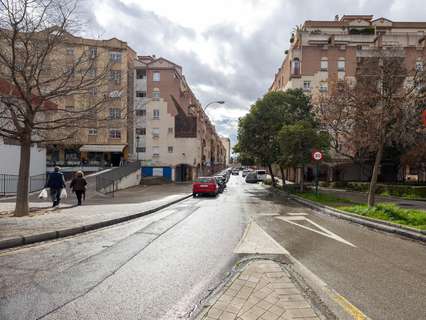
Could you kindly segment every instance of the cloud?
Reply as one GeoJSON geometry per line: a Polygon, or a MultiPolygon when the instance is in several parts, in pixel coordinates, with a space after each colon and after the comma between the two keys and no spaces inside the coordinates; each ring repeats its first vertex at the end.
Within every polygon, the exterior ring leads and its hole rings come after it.
{"type": "Polygon", "coordinates": [[[337,14],[373,14],[377,17],[383,16],[393,20],[424,20],[424,4],[422,0],[378,0],[374,1],[358,0],[232,0],[222,0],[208,1],[186,0],[175,1],[167,0],[109,0],[85,1],[84,6],[92,32],[105,38],[113,36],[125,41],[140,54],[155,54],[166,58],[182,66],[185,75],[194,92],[203,104],[216,100],[225,100],[227,112],[223,112],[223,105],[218,108],[212,106],[209,113],[220,133],[231,137],[235,144],[238,117],[248,110],[251,104],[266,93],[284,57],[284,52],[289,46],[289,38],[293,28],[307,20],[331,20],[337,14]]]}

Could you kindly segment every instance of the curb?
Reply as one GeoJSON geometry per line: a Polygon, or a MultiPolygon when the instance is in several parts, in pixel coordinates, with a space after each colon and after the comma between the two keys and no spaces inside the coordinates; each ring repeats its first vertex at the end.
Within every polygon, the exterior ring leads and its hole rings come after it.
{"type": "Polygon", "coordinates": [[[189,198],[192,197],[192,193],[178,199],[155,208],[145,211],[134,214],[113,219],[85,225],[64,229],[52,231],[44,233],[31,235],[27,236],[19,236],[19,237],[2,240],[0,240],[0,250],[12,248],[44,241],[67,237],[86,232],[110,226],[131,220],[159,211],[165,208],[189,198]]]}
{"type": "Polygon", "coordinates": [[[421,241],[426,243],[426,231],[418,230],[408,227],[389,222],[367,217],[363,217],[350,213],[346,212],[327,206],[320,204],[318,204],[295,195],[288,193],[288,196],[294,200],[316,211],[324,213],[362,225],[368,227],[390,233],[398,234],[398,235],[415,240],[421,241]]]}

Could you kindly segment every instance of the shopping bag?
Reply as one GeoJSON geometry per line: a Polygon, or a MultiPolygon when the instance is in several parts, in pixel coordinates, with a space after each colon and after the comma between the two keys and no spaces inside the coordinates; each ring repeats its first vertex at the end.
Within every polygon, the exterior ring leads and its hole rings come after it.
{"type": "Polygon", "coordinates": [[[60,195],[60,199],[66,199],[67,197],[67,193],[65,188],[62,188],[60,195]]]}
{"type": "Polygon", "coordinates": [[[38,197],[41,199],[45,199],[49,197],[48,196],[47,190],[45,187],[40,193],[38,197]]]}

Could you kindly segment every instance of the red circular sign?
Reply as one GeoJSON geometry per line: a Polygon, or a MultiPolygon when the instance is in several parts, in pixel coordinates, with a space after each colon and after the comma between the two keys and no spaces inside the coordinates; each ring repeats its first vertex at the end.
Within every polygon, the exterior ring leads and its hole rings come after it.
{"type": "Polygon", "coordinates": [[[322,152],[318,151],[314,151],[313,153],[312,151],[312,159],[316,161],[319,161],[323,159],[323,155],[322,152]]]}

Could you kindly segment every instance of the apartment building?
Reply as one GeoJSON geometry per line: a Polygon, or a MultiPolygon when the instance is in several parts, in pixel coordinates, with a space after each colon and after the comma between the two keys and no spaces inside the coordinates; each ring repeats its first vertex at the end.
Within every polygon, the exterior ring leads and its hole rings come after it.
{"type": "Polygon", "coordinates": [[[221,137],[222,144],[224,145],[226,152],[226,166],[229,166],[231,158],[231,143],[229,138],[227,137],[221,137]]]}
{"type": "Polygon", "coordinates": [[[60,108],[72,112],[89,108],[94,105],[98,105],[92,119],[79,129],[78,133],[71,139],[65,141],[47,145],[47,165],[60,165],[65,169],[73,170],[73,166],[85,166],[88,171],[94,171],[106,166],[118,166],[128,159],[128,113],[132,111],[133,101],[133,65],[137,55],[125,42],[115,38],[106,40],[88,39],[71,35],[67,33],[61,43],[61,47],[55,50],[55,60],[73,66],[76,60],[87,54],[93,61],[90,65],[90,75],[94,77],[101,72],[106,74],[89,93],[74,94],[61,98],[56,102],[60,108]]]}
{"type": "MultiPolygon", "coordinates": [[[[286,90],[292,88],[300,88],[306,93],[312,96],[313,102],[321,94],[327,94],[339,80],[355,81],[355,75],[359,58],[368,57],[372,49],[391,47],[400,48],[405,60],[407,69],[423,68],[423,62],[426,57],[426,22],[398,22],[383,18],[374,19],[372,15],[344,15],[340,19],[337,15],[333,21],[307,21],[293,33],[290,39],[290,48],[286,50],[283,62],[277,73],[271,86],[270,91],[286,90]]],[[[322,179],[335,180],[368,180],[368,173],[348,160],[335,153],[332,157],[332,161],[321,166],[321,173],[322,179]]],[[[392,180],[398,179],[394,168],[382,163],[382,174],[392,180]]],[[[297,173],[290,169],[288,173],[291,180],[297,180],[297,173]]],[[[313,168],[307,168],[308,179],[313,176],[313,168]]]]}
{"type": "Polygon", "coordinates": [[[225,165],[226,161],[226,151],[220,138],[188,84],[182,72],[182,67],[162,57],[148,56],[141,56],[135,61],[134,82],[134,106],[132,132],[132,136],[129,136],[129,144],[133,159],[140,160],[142,164],[142,171],[144,176],[162,176],[171,181],[188,181],[200,175],[212,173],[225,165]]]}

